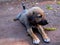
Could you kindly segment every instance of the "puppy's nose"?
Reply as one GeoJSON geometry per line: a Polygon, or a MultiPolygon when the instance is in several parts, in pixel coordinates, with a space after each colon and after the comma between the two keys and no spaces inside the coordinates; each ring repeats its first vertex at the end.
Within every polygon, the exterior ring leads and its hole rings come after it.
{"type": "Polygon", "coordinates": [[[48,24],[47,20],[42,20],[38,23],[41,25],[43,25],[43,26],[48,24]]]}
{"type": "Polygon", "coordinates": [[[44,23],[47,24],[48,24],[47,20],[43,20],[44,23]]]}

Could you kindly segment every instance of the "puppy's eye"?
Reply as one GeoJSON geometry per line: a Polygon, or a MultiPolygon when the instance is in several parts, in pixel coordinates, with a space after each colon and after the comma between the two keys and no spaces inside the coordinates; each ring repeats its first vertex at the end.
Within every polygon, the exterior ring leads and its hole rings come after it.
{"type": "Polygon", "coordinates": [[[41,18],[43,16],[41,15],[37,15],[37,18],[41,18]]]}

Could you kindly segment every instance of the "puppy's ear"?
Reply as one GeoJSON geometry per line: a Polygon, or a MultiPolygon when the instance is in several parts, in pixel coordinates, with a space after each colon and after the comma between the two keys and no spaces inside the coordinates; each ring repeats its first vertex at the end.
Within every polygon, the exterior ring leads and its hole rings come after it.
{"type": "Polygon", "coordinates": [[[28,16],[28,20],[31,21],[33,20],[33,16],[28,16]]]}
{"type": "Polygon", "coordinates": [[[37,13],[33,12],[33,15],[37,15],[37,13]]]}

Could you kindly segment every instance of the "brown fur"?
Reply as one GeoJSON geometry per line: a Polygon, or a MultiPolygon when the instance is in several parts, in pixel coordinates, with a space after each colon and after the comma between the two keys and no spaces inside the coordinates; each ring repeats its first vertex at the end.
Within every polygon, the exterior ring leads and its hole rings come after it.
{"type": "MultiPolygon", "coordinates": [[[[33,26],[30,24],[29,23],[33,23],[34,24],[35,23],[36,25],[34,25],[38,29],[39,33],[42,35],[43,39],[45,41],[45,40],[48,40],[49,39],[43,28],[42,25],[37,24],[35,22],[33,22],[35,20],[37,23],[38,21],[45,20],[46,17],[45,17],[45,14],[44,11],[40,8],[39,7],[32,7],[32,8],[28,9],[24,13],[20,14],[21,16],[19,17],[20,22],[23,23],[26,26],[28,34],[32,37],[33,40],[33,43],[35,43],[35,44],[39,44],[40,41],[39,38],[34,34],[34,32],[32,31],[32,28],[33,26]],[[35,18],[38,15],[39,16],[40,15],[40,16],[42,16],[41,18],[35,18]],[[30,18],[33,18],[34,17],[34,19],[31,20],[31,19],[29,19],[29,16],[30,18]],[[39,14],[39,15],[38,14],[39,14]],[[30,17],[31,16],[31,17],[30,17]]],[[[49,41],[46,41],[46,42],[49,42],[49,41]]]]}

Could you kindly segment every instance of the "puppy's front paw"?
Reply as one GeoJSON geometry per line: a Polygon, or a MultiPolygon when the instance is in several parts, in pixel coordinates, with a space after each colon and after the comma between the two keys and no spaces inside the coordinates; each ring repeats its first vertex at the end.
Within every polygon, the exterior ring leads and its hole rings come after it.
{"type": "Polygon", "coordinates": [[[44,38],[44,42],[49,43],[50,42],[50,38],[46,38],[45,40],[44,38]]]}
{"type": "Polygon", "coordinates": [[[33,39],[33,44],[39,44],[40,42],[40,40],[38,39],[33,39]]]}

